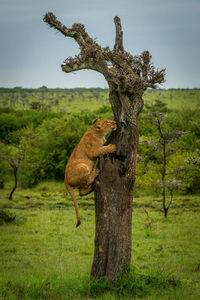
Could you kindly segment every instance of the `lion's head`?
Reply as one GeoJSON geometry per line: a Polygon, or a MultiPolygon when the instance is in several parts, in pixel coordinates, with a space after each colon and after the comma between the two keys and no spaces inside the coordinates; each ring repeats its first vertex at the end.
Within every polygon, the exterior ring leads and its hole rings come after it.
{"type": "Polygon", "coordinates": [[[96,119],[94,120],[93,121],[93,129],[98,132],[103,134],[104,135],[105,135],[111,131],[116,130],[117,126],[115,121],[111,120],[101,119],[96,119]]]}

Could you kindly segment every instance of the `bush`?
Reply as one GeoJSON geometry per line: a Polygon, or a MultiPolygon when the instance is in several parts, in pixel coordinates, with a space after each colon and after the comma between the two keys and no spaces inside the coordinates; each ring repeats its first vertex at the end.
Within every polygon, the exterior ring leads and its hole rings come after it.
{"type": "Polygon", "coordinates": [[[11,212],[8,210],[0,210],[0,225],[4,224],[5,223],[10,223],[14,222],[16,218],[16,214],[11,212]]]}

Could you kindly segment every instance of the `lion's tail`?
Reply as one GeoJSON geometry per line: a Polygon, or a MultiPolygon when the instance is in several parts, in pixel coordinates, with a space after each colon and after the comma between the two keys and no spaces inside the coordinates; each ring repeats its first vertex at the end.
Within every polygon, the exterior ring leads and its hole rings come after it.
{"type": "Polygon", "coordinates": [[[69,193],[73,200],[75,208],[76,215],[77,221],[76,227],[77,227],[81,224],[80,220],[79,209],[78,203],[73,189],[67,182],[66,177],[64,181],[65,183],[65,185],[69,193]]]}

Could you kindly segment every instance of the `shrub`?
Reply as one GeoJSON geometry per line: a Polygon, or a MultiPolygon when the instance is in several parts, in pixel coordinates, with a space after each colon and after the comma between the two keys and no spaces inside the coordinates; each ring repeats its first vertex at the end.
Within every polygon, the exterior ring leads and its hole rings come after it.
{"type": "Polygon", "coordinates": [[[4,224],[5,223],[10,223],[14,222],[16,218],[16,214],[11,212],[8,210],[0,210],[0,225],[4,224]]]}

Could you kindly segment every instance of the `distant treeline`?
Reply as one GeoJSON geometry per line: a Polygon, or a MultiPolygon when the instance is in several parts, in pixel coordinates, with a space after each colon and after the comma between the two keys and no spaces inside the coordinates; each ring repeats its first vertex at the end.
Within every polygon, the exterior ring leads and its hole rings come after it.
{"type": "MultiPolygon", "coordinates": [[[[66,93],[85,92],[107,92],[110,90],[107,88],[94,87],[88,88],[64,88],[49,88],[45,86],[41,86],[40,88],[25,88],[18,86],[17,87],[11,88],[4,87],[0,87],[0,93],[7,93],[24,92],[28,93],[37,92],[53,92],[58,93],[62,92],[66,93]]],[[[200,88],[171,88],[165,89],[159,88],[156,90],[165,91],[185,91],[196,90],[200,90],[200,88]]],[[[148,89],[148,91],[153,91],[152,89],[148,89]]]]}

